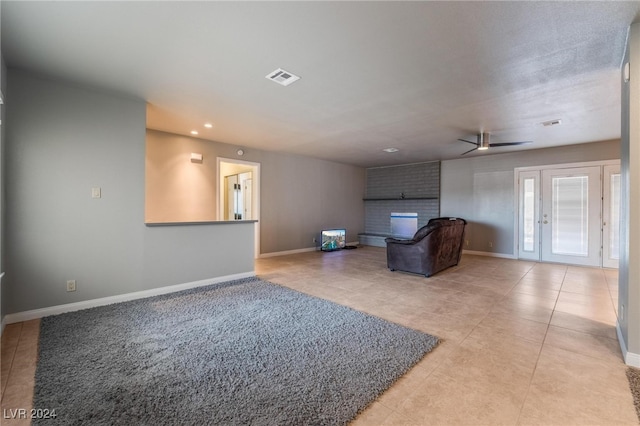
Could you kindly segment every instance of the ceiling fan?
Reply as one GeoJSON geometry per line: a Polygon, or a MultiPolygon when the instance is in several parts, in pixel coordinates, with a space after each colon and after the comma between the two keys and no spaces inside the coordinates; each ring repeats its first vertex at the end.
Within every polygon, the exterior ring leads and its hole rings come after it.
{"type": "Polygon", "coordinates": [[[490,147],[496,147],[509,146],[530,144],[534,142],[530,141],[511,142],[491,143],[490,140],[490,133],[483,132],[476,135],[477,139],[475,142],[463,139],[457,139],[460,141],[475,145],[474,148],[460,155],[464,155],[470,152],[477,150],[486,150],[490,147]]]}

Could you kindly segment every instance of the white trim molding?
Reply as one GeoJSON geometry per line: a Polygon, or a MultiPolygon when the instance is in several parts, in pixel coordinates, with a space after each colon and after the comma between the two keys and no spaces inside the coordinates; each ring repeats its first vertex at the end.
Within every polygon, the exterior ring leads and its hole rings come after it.
{"type": "Polygon", "coordinates": [[[479,251],[467,250],[463,249],[462,253],[464,254],[471,255],[475,255],[491,257],[509,259],[517,259],[517,256],[516,256],[512,254],[508,254],[489,252],[479,251]]]}
{"type": "MultiPolygon", "coordinates": [[[[285,251],[277,252],[273,252],[260,254],[259,258],[268,258],[280,256],[296,254],[308,252],[321,251],[318,247],[311,247],[309,248],[297,249],[285,251]]],[[[357,241],[352,242],[347,242],[346,245],[353,246],[358,246],[361,244],[357,241]]]]}
{"type": "Polygon", "coordinates": [[[244,278],[256,277],[255,271],[248,272],[235,274],[219,277],[163,287],[101,298],[78,302],[9,314],[5,315],[2,322],[8,324],[26,321],[64,313],[82,310],[117,303],[140,299],[177,292],[181,291],[244,278]]]}
{"type": "Polygon", "coordinates": [[[278,252],[263,253],[259,255],[259,258],[267,258],[281,256],[301,253],[308,252],[318,251],[319,250],[315,247],[310,247],[312,248],[307,248],[291,250],[278,252]]]}
{"type": "Polygon", "coordinates": [[[616,322],[616,330],[618,339],[623,357],[625,364],[633,367],[640,368],[640,354],[632,353],[627,350],[626,343],[623,337],[619,322],[616,322]]]}

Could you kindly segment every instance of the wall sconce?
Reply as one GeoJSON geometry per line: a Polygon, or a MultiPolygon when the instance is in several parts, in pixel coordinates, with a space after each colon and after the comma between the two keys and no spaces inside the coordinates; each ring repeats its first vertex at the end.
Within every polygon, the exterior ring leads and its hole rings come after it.
{"type": "Polygon", "coordinates": [[[190,161],[193,163],[202,163],[203,161],[203,155],[199,153],[191,153],[190,161]]]}

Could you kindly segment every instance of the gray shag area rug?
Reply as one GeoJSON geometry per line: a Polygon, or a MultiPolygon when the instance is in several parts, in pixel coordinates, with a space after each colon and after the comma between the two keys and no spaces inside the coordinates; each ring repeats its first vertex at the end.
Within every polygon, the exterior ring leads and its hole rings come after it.
{"type": "Polygon", "coordinates": [[[640,422],[640,369],[629,367],[627,370],[627,375],[629,382],[630,387],[633,398],[636,411],[639,420],[640,422]]]}
{"type": "Polygon", "coordinates": [[[125,425],[342,425],[347,423],[438,344],[437,338],[325,300],[313,297],[255,278],[251,278],[155,297],[42,318],[33,407],[55,411],[56,419],[43,420],[41,424],[104,425],[120,424],[125,425]]]}

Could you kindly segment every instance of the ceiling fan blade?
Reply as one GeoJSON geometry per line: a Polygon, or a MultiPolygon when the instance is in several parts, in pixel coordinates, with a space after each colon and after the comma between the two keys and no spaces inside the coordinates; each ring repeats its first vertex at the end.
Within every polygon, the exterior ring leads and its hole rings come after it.
{"type": "Polygon", "coordinates": [[[522,141],[520,142],[512,142],[494,143],[490,143],[489,146],[492,147],[510,146],[521,145],[530,144],[534,142],[532,141],[522,141]]]}
{"type": "Polygon", "coordinates": [[[472,149],[461,154],[461,155],[465,155],[469,153],[478,149],[477,145],[476,147],[472,149]]]}
{"type": "Polygon", "coordinates": [[[457,140],[461,141],[475,145],[477,145],[477,142],[474,142],[462,139],[459,139],[457,140]]]}

